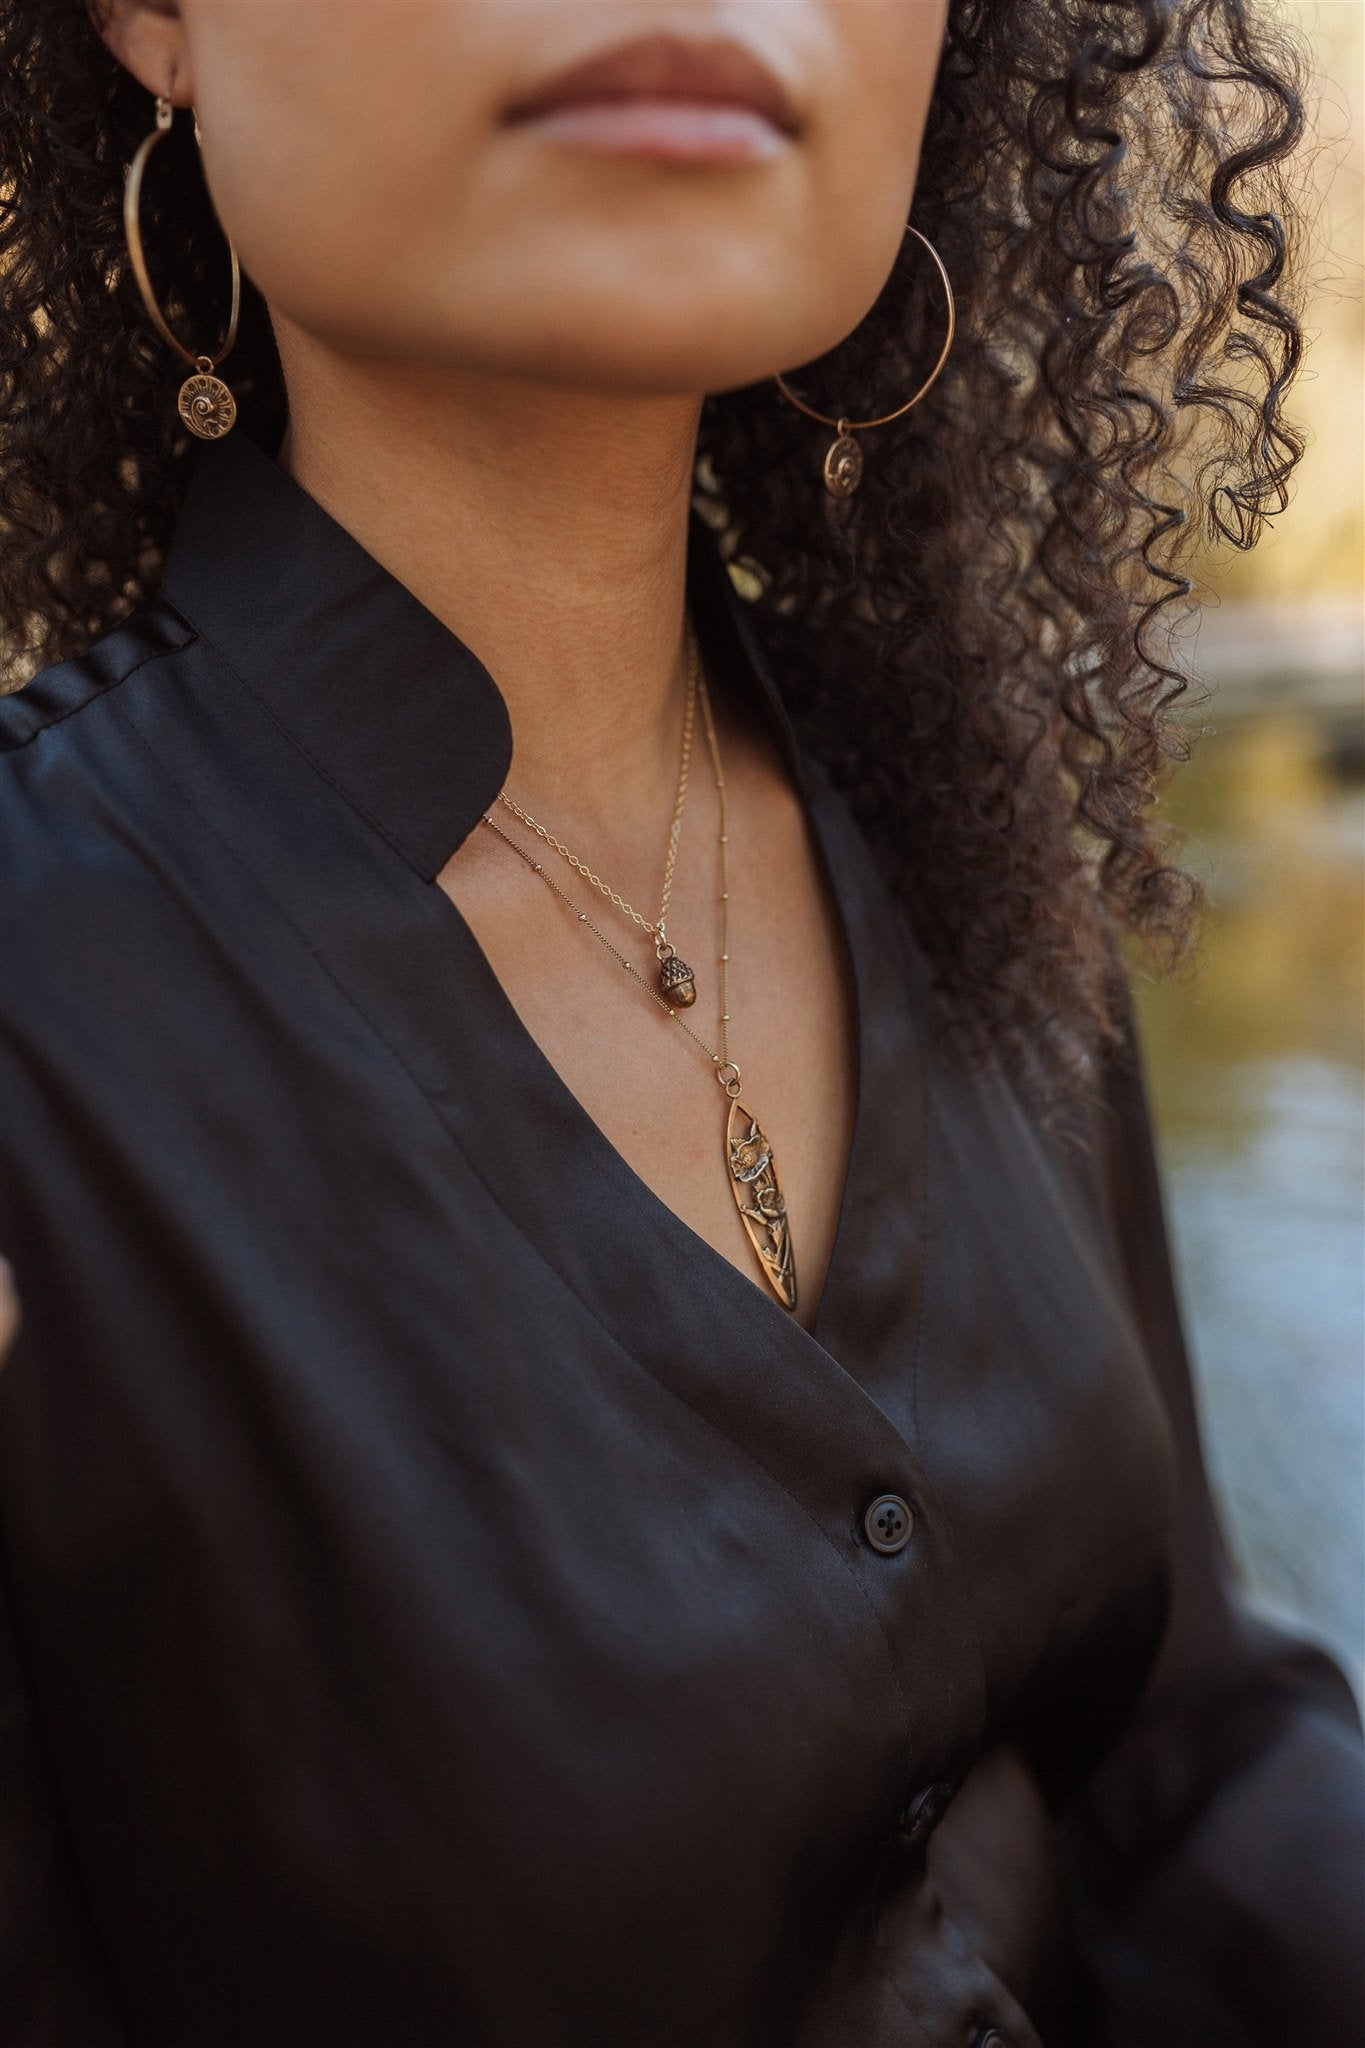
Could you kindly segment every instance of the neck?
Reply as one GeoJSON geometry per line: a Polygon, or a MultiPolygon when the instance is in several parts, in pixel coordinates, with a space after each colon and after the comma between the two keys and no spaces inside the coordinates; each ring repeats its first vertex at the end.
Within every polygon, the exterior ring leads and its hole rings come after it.
{"type": "Polygon", "coordinates": [[[470,647],[493,675],[509,707],[514,751],[507,792],[534,814],[566,824],[602,816],[655,822],[672,801],[686,677],[683,629],[688,515],[699,401],[689,397],[610,397],[463,374],[339,358],[287,329],[279,335],[290,397],[290,426],[279,460],[298,482],[470,647]]]}

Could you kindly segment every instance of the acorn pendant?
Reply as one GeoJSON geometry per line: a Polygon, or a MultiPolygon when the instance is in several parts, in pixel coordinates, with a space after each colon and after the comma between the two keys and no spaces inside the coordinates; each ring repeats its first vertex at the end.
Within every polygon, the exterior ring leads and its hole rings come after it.
{"type": "Polygon", "coordinates": [[[661,957],[659,980],[662,993],[666,1000],[682,1008],[693,1006],[696,1000],[696,988],[693,973],[689,966],[670,948],[666,955],[661,957]]]}

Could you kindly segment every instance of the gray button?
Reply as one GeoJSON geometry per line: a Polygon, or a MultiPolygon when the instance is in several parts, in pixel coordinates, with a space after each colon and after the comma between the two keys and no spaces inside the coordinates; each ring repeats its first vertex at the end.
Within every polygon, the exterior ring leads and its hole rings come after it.
{"type": "Polygon", "coordinates": [[[913,1529],[913,1514],[908,1502],[896,1493],[884,1493],[874,1498],[864,1510],[863,1525],[868,1541],[874,1549],[883,1554],[893,1554],[902,1549],[908,1541],[913,1529]]]}
{"type": "Polygon", "coordinates": [[[1008,2038],[993,2026],[980,2032],[974,2037],[973,2048],[1009,2048],[1008,2038]]]}

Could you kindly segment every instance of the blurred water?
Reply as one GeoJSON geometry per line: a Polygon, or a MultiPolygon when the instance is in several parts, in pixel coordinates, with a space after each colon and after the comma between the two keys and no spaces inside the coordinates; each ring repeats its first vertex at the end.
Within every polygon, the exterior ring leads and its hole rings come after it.
{"type": "Polygon", "coordinates": [[[1193,762],[1177,773],[1165,811],[1190,834],[1180,858],[1203,876],[1212,910],[1197,978],[1179,984],[1136,979],[1177,1268],[1195,1367],[1206,1455],[1232,1549],[1251,1590],[1332,1647],[1365,1698],[1365,985],[1361,883],[1365,827],[1355,713],[1278,711],[1226,721],[1199,741],[1193,762]]]}
{"type": "Polygon", "coordinates": [[[1361,1333],[1365,1323],[1361,1209],[1365,1208],[1365,1093],[1356,1074],[1309,1057],[1234,1067],[1225,1078],[1244,1122],[1245,1143],[1227,1157],[1196,1145],[1169,1147],[1170,1208],[1199,1374],[1207,1453],[1238,1559],[1250,1584],[1273,1603],[1308,1621],[1348,1662],[1359,1686],[1365,1658],[1365,1544],[1360,1536],[1365,1467],[1365,1408],[1361,1377],[1361,1333]]]}

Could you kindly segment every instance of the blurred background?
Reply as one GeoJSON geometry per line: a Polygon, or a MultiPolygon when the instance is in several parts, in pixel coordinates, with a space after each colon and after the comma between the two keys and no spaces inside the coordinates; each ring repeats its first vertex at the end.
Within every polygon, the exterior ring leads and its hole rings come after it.
{"type": "Polygon", "coordinates": [[[1308,441],[1289,505],[1249,557],[1228,548],[1207,554],[1194,569],[1204,611],[1184,659],[1212,694],[1186,722],[1205,728],[1190,762],[1174,771],[1160,810],[1188,834],[1179,859],[1203,878],[1211,902],[1196,970],[1171,983],[1134,971],[1176,1260],[1200,1395],[1206,1453],[1228,1533],[1248,1586],[1334,1650],[1365,1700],[1365,520],[1362,515],[1365,203],[1361,140],[1365,13],[1360,0],[1275,0],[1310,45],[1317,67],[1312,174],[1316,212],[1306,366],[1287,406],[1308,441]]]}

